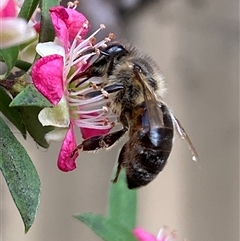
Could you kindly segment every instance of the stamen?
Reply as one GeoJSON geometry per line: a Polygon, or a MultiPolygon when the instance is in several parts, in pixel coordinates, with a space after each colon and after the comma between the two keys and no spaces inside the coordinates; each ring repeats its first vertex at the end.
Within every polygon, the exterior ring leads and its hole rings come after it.
{"type": "Polygon", "coordinates": [[[104,24],[100,24],[100,28],[103,29],[105,29],[106,28],[104,24]]]}
{"type": "MultiPolygon", "coordinates": [[[[97,113],[98,112],[102,112],[103,110],[103,108],[98,108],[100,109],[88,110],[83,111],[85,110],[75,110],[73,111],[74,113],[79,114],[83,116],[84,115],[85,115],[87,116],[83,118],[89,118],[87,117],[93,118],[91,117],[96,118],[96,116],[93,117],[93,116],[87,114],[97,113]]],[[[106,111],[105,113],[107,113],[106,111]]]]}
{"type": "Polygon", "coordinates": [[[109,33],[109,38],[111,39],[115,39],[115,37],[114,33],[109,33]]]}
{"type": "Polygon", "coordinates": [[[109,98],[109,94],[106,90],[102,89],[101,90],[102,94],[105,99],[108,99],[109,98]]]}
{"type": "Polygon", "coordinates": [[[107,113],[108,112],[108,108],[105,106],[103,106],[102,109],[104,113],[107,113]]]}
{"type": "Polygon", "coordinates": [[[88,64],[86,63],[88,62],[84,59],[80,61],[82,62],[81,63],[84,65],[88,64]]]}
{"type": "Polygon", "coordinates": [[[101,97],[97,96],[99,97],[95,97],[91,99],[81,100],[76,100],[75,98],[75,102],[73,98],[68,99],[70,106],[83,106],[87,105],[88,109],[89,108],[91,107],[96,108],[96,106],[102,104],[100,105],[104,105],[105,104],[105,100],[100,96],[101,97]]]}
{"type": "Polygon", "coordinates": [[[82,70],[81,72],[83,66],[81,65],[76,67],[79,67],[74,71],[70,77],[67,77],[67,76],[69,73],[70,68],[75,65],[75,66],[80,62],[82,62],[85,66],[85,62],[87,65],[87,60],[91,58],[91,57],[95,55],[95,53],[93,52],[90,53],[83,56],[82,57],[80,52],[79,55],[74,61],[71,55],[70,58],[68,62],[70,63],[66,64],[66,68],[64,70],[64,76],[67,80],[66,79],[67,83],[69,83],[77,79],[79,79],[75,77],[80,74],[81,74],[82,70]]]}
{"type": "Polygon", "coordinates": [[[107,37],[105,38],[105,42],[110,42],[111,40],[111,38],[107,37]]]}
{"type": "Polygon", "coordinates": [[[91,45],[94,45],[96,41],[96,38],[94,37],[92,37],[89,41],[91,45]]]}
{"type": "Polygon", "coordinates": [[[98,29],[86,39],[85,40],[83,45],[83,42],[78,45],[75,50],[75,51],[79,51],[77,50],[82,49],[82,47],[83,47],[85,43],[89,42],[91,38],[95,36],[99,31],[103,29],[102,27],[101,29],[101,24],[99,29],[98,29]]]}
{"type": "Polygon", "coordinates": [[[89,124],[85,124],[79,123],[74,122],[75,125],[82,128],[96,129],[100,130],[104,130],[108,129],[112,127],[111,125],[103,126],[105,125],[93,125],[92,123],[92,126],[89,122],[89,124]]]}
{"type": "Polygon", "coordinates": [[[104,120],[104,124],[105,126],[109,124],[109,120],[107,118],[104,120]]]}
{"type": "Polygon", "coordinates": [[[80,119],[75,120],[75,122],[76,122],[78,126],[83,125],[87,125],[98,126],[98,127],[102,126],[106,126],[108,125],[109,127],[110,122],[105,120],[107,119],[102,117],[104,116],[101,116],[101,118],[95,119],[84,119],[82,116],[82,119],[78,120],[80,119]]]}
{"type": "Polygon", "coordinates": [[[105,116],[105,113],[101,113],[97,115],[93,115],[93,114],[97,114],[96,112],[92,112],[88,114],[77,113],[73,113],[73,114],[77,114],[80,115],[81,118],[79,119],[78,117],[76,121],[83,123],[97,123],[95,124],[100,125],[98,124],[104,121],[102,120],[105,120],[108,116],[108,120],[109,118],[113,118],[116,116],[109,115],[105,116]]]}
{"type": "MultiPolygon", "coordinates": [[[[88,26],[88,22],[86,19],[85,24],[84,22],[82,26],[79,30],[75,38],[74,39],[70,49],[68,57],[69,57],[69,63],[70,63],[72,63],[75,58],[79,55],[79,50],[81,54],[82,50],[82,49],[87,42],[88,44],[89,39],[87,39],[83,41],[79,44],[77,43],[79,43],[78,36],[82,36],[80,35],[83,30],[86,26],[87,24],[88,26]]],[[[69,68],[68,69],[68,73],[70,69],[70,68],[72,65],[70,64],[69,68]]]]}
{"type": "MultiPolygon", "coordinates": [[[[91,53],[84,56],[81,56],[73,61],[72,64],[72,66],[77,65],[75,64],[82,63],[84,65],[88,63],[87,61],[90,57],[94,55],[94,53],[91,53]]],[[[74,72],[71,76],[71,79],[79,73],[79,72],[82,68],[82,66],[79,67],[81,68],[79,68],[75,71],[74,72]]]]}
{"type": "Polygon", "coordinates": [[[107,47],[105,39],[94,45],[94,46],[96,49],[100,47],[104,48],[107,47]]]}
{"type": "Polygon", "coordinates": [[[99,56],[101,52],[100,51],[100,50],[96,48],[95,51],[96,55],[98,55],[99,56]]]}
{"type": "Polygon", "coordinates": [[[78,41],[81,41],[82,39],[83,38],[79,35],[76,36],[76,37],[78,41]]]}
{"type": "MultiPolygon", "coordinates": [[[[100,111],[99,109],[100,113],[99,112],[95,112],[95,111],[94,109],[94,113],[92,109],[89,113],[85,114],[84,115],[84,110],[82,114],[82,111],[76,111],[72,113],[76,114],[80,115],[81,118],[80,121],[84,123],[90,123],[88,122],[95,123],[93,122],[99,123],[105,119],[106,117],[104,111],[103,113],[101,108],[100,111]]],[[[96,111],[98,111],[97,109],[96,111]]]]}
{"type": "Polygon", "coordinates": [[[81,115],[81,119],[73,119],[74,124],[79,127],[83,127],[95,129],[99,129],[101,130],[111,128],[115,126],[115,122],[113,120],[110,124],[109,118],[116,118],[116,116],[109,115],[106,117],[105,118],[104,114],[98,114],[100,115],[96,116],[81,115]]]}
{"type": "Polygon", "coordinates": [[[79,1],[75,1],[73,2],[68,2],[67,4],[68,8],[76,9],[77,5],[78,7],[79,1]]]}
{"type": "Polygon", "coordinates": [[[68,9],[69,8],[73,8],[74,7],[74,3],[72,2],[67,2],[68,9]]]}
{"type": "Polygon", "coordinates": [[[93,90],[97,90],[98,88],[98,86],[94,83],[92,83],[91,86],[93,89],[93,90]]]}
{"type": "Polygon", "coordinates": [[[87,29],[89,24],[90,23],[86,20],[83,24],[83,29],[87,29]]]}
{"type": "Polygon", "coordinates": [[[104,115],[96,116],[91,116],[91,118],[89,118],[86,116],[85,115],[81,115],[81,118],[80,119],[78,118],[74,120],[78,125],[78,126],[81,125],[88,125],[103,126],[103,122],[104,124],[103,120],[107,117],[102,116],[104,115]]]}

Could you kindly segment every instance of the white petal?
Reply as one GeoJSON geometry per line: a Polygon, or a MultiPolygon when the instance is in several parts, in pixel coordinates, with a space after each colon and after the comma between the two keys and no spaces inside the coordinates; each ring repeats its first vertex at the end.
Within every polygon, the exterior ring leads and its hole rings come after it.
{"type": "Polygon", "coordinates": [[[70,123],[69,109],[68,108],[67,102],[65,97],[63,95],[63,97],[60,101],[55,107],[51,108],[45,108],[40,111],[38,117],[39,120],[43,126],[49,126],[64,127],[68,127],[70,123]]]}
{"type": "Polygon", "coordinates": [[[0,38],[0,48],[4,48],[20,44],[28,41],[32,39],[36,36],[36,32],[34,28],[30,27],[24,19],[16,18],[3,18],[1,19],[0,38]]]}
{"type": "Polygon", "coordinates": [[[21,60],[31,63],[33,63],[36,53],[36,46],[38,42],[38,40],[35,40],[35,41],[28,45],[20,51],[19,56],[21,60]]]}
{"type": "Polygon", "coordinates": [[[55,54],[61,55],[61,56],[65,57],[65,52],[64,48],[60,42],[56,41],[52,42],[39,43],[36,48],[37,53],[43,57],[43,56],[47,56],[55,54]]]}
{"type": "Polygon", "coordinates": [[[64,139],[68,130],[68,128],[63,128],[59,129],[56,129],[47,133],[45,136],[46,141],[49,143],[52,141],[57,142],[62,142],[64,139]]]}

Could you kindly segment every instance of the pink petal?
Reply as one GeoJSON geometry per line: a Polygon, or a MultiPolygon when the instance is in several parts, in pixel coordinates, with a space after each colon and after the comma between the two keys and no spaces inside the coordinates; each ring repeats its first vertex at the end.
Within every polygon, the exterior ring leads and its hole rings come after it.
{"type": "MultiPolygon", "coordinates": [[[[74,9],[66,8],[65,8],[61,6],[57,6],[59,7],[54,7],[49,10],[54,28],[56,33],[56,35],[64,44],[66,51],[69,43],[68,41],[72,41],[75,38],[79,31],[83,26],[83,24],[87,22],[87,20],[85,16],[74,9]]],[[[90,27],[89,23],[86,28],[84,28],[80,34],[80,35],[83,39],[86,35],[90,27]]]]}
{"type": "Polygon", "coordinates": [[[73,154],[75,155],[71,156],[73,152],[76,148],[77,146],[73,128],[72,124],[70,124],[70,127],[66,135],[62,145],[61,148],[58,158],[58,160],[57,164],[59,169],[65,172],[71,171],[75,169],[76,167],[75,159],[80,155],[79,154],[78,152],[77,152],[73,154]]]}
{"type": "MultiPolygon", "coordinates": [[[[69,35],[70,40],[73,40],[75,38],[79,31],[82,27],[84,23],[88,22],[88,21],[84,15],[73,9],[67,8],[66,10],[69,16],[66,23],[67,27],[68,27],[69,35]]],[[[87,34],[90,28],[90,24],[88,24],[82,31],[80,34],[80,35],[84,39],[87,34]]]]}
{"type": "Polygon", "coordinates": [[[67,26],[65,22],[67,21],[68,17],[68,13],[67,13],[65,8],[61,6],[57,6],[59,7],[54,7],[49,10],[53,26],[54,27],[56,36],[58,37],[63,44],[65,49],[65,51],[66,53],[68,48],[69,42],[69,32],[67,26]]]}
{"type": "Polygon", "coordinates": [[[94,136],[99,136],[104,135],[109,133],[109,131],[113,128],[105,129],[96,129],[84,128],[80,128],[83,140],[84,139],[90,138],[94,136]]]}
{"type": "Polygon", "coordinates": [[[2,0],[0,6],[0,18],[7,17],[15,17],[17,16],[17,12],[16,5],[14,0],[2,0]]]}
{"type": "Polygon", "coordinates": [[[33,82],[35,86],[43,96],[45,96],[51,103],[55,105],[59,102],[63,95],[63,74],[62,76],[63,68],[63,57],[59,55],[55,54],[56,55],[52,55],[46,56],[36,61],[33,66],[32,71],[31,73],[33,82]]]}
{"type": "Polygon", "coordinates": [[[33,27],[34,27],[35,31],[38,33],[40,33],[40,22],[36,22],[38,23],[35,23],[33,27]]]}
{"type": "Polygon", "coordinates": [[[133,232],[135,236],[138,240],[139,241],[157,241],[157,238],[153,235],[145,231],[144,229],[140,228],[135,228],[133,231],[133,232]]]}

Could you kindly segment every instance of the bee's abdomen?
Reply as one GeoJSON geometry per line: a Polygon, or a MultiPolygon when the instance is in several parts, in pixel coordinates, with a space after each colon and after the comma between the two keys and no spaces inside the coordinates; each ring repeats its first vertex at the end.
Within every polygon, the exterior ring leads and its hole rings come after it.
{"type": "Polygon", "coordinates": [[[170,153],[170,151],[158,150],[157,151],[150,149],[143,148],[137,158],[138,158],[139,162],[142,166],[142,167],[150,172],[158,174],[164,167],[166,163],[170,153]]]}
{"type": "Polygon", "coordinates": [[[126,166],[127,180],[128,186],[130,189],[140,187],[148,184],[162,171],[166,164],[172,148],[173,134],[173,129],[171,125],[173,123],[169,123],[169,126],[161,128],[157,128],[154,130],[155,141],[152,140],[152,136],[149,131],[150,130],[143,129],[137,133],[135,133],[135,138],[132,138],[126,145],[129,151],[128,153],[132,153],[127,157],[125,153],[125,158],[129,159],[128,165],[126,166]],[[137,142],[134,140],[138,140],[137,142]]]}
{"type": "Polygon", "coordinates": [[[127,181],[129,189],[140,187],[146,185],[150,182],[162,171],[165,166],[167,162],[168,157],[169,157],[172,145],[172,139],[164,141],[164,146],[160,146],[160,148],[156,150],[156,149],[149,148],[139,144],[135,144],[132,150],[132,155],[128,157],[131,161],[126,168],[127,168],[127,181]]]}
{"type": "Polygon", "coordinates": [[[127,168],[126,169],[126,174],[127,184],[129,189],[132,189],[147,185],[149,183],[157,176],[158,172],[152,172],[146,169],[141,163],[137,162],[131,162],[127,168]]]}

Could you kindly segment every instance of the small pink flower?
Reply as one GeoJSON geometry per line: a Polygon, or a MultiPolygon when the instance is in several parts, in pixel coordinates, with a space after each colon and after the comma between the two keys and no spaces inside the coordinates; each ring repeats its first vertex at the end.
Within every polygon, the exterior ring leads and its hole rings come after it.
{"type": "Polygon", "coordinates": [[[47,134],[45,138],[49,141],[55,140],[64,140],[58,158],[58,167],[63,171],[70,171],[76,168],[75,161],[79,153],[75,152],[73,157],[72,155],[77,146],[74,131],[74,126],[80,128],[83,138],[87,138],[108,133],[113,126],[113,122],[116,118],[114,114],[106,107],[108,100],[101,95],[88,99],[84,97],[86,93],[95,91],[96,83],[88,80],[81,84],[82,79],[74,78],[85,69],[89,60],[96,55],[95,49],[103,45],[109,38],[97,44],[93,45],[92,40],[94,35],[103,28],[101,27],[87,39],[83,39],[89,27],[88,21],[85,16],[73,9],[66,9],[60,6],[50,9],[51,17],[54,27],[56,35],[54,42],[42,43],[38,44],[36,50],[43,57],[36,61],[32,69],[32,79],[35,86],[54,106],[53,108],[45,108],[40,112],[38,117],[42,125],[49,125],[57,127],[54,131],[47,134]]]}
{"type": "Polygon", "coordinates": [[[176,239],[177,238],[176,231],[174,231],[170,232],[168,228],[164,226],[159,232],[156,238],[153,234],[147,232],[143,229],[138,227],[133,230],[133,232],[138,241],[172,241],[176,239]]]}

